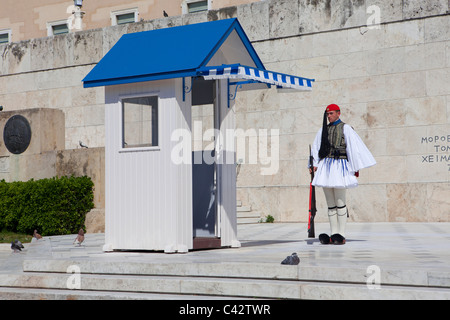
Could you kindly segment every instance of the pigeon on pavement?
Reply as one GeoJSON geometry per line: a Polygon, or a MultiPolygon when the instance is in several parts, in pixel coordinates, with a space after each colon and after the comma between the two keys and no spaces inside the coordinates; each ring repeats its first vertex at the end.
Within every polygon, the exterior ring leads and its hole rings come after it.
{"type": "Polygon", "coordinates": [[[299,257],[298,257],[297,253],[293,252],[291,256],[287,256],[281,263],[281,264],[288,265],[298,265],[300,261],[299,257]]]}
{"type": "Polygon", "coordinates": [[[20,251],[21,251],[22,248],[24,248],[23,244],[18,240],[17,239],[12,242],[11,243],[11,249],[12,249],[14,253],[16,253],[20,251]]]}
{"type": "Polygon", "coordinates": [[[75,243],[78,244],[80,247],[81,245],[84,240],[84,232],[82,228],[80,228],[77,236],[74,241],[74,245],[75,243]]]}
{"type": "Polygon", "coordinates": [[[37,240],[42,239],[42,236],[38,233],[36,229],[35,228],[33,235],[33,237],[37,239],[37,240]]]}

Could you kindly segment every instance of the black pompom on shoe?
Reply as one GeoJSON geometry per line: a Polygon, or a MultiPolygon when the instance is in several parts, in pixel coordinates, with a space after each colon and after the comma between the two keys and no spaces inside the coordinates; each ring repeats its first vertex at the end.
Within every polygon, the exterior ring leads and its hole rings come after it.
{"type": "Polygon", "coordinates": [[[331,236],[331,241],[332,243],[337,245],[341,245],[345,244],[346,240],[345,239],[342,235],[338,234],[335,234],[331,236]]]}
{"type": "Polygon", "coordinates": [[[319,235],[319,239],[321,244],[330,244],[331,240],[329,236],[329,235],[323,233],[319,235]]]}

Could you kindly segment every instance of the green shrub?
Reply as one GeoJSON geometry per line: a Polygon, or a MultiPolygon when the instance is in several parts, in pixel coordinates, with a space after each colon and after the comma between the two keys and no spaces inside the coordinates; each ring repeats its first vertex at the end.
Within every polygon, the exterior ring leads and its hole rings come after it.
{"type": "Polygon", "coordinates": [[[8,231],[21,233],[32,234],[34,229],[38,230],[40,234],[45,236],[59,234],[66,234],[77,233],[80,228],[85,229],[85,216],[93,207],[93,182],[88,176],[78,177],[71,177],[66,177],[35,180],[30,180],[26,182],[10,182],[0,181],[0,230],[4,229],[8,231]]]}

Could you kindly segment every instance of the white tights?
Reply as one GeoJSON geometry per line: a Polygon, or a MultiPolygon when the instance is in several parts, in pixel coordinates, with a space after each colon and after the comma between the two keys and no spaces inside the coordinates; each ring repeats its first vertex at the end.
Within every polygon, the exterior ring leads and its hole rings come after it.
{"type": "Polygon", "coordinates": [[[331,231],[331,235],[336,234],[341,234],[345,239],[345,230],[347,219],[346,196],[346,189],[328,188],[323,188],[328,208],[328,215],[330,223],[331,231]]]}

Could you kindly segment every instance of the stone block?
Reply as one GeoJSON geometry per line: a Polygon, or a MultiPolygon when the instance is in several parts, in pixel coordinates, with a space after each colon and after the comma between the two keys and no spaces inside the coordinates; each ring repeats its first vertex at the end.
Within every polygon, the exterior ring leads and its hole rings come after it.
{"type": "MultiPolygon", "coordinates": [[[[4,54],[7,53],[9,49],[9,43],[2,43],[4,44],[0,44],[1,61],[0,66],[0,75],[5,75],[9,74],[9,61],[8,56],[4,54]]],[[[4,92],[3,91],[5,87],[2,82],[5,78],[1,77],[3,78],[0,78],[0,94],[4,92]]]]}
{"type": "Polygon", "coordinates": [[[450,67],[450,41],[446,41],[448,42],[445,42],[445,49],[446,63],[446,67],[450,67]]]}
{"type": "Polygon", "coordinates": [[[58,151],[55,162],[55,175],[60,176],[89,176],[94,183],[95,188],[94,191],[94,204],[95,208],[104,208],[105,204],[104,187],[105,189],[104,154],[104,148],[79,148],[81,149],[62,150],[58,151]]]}
{"type": "Polygon", "coordinates": [[[387,48],[369,51],[365,60],[367,73],[369,75],[378,75],[398,73],[405,72],[405,47],[396,47],[392,48],[387,48]]]}
{"type": "Polygon", "coordinates": [[[405,125],[407,113],[407,108],[405,105],[405,100],[401,100],[389,101],[384,100],[382,101],[367,102],[367,126],[370,128],[382,128],[397,127],[405,125]]]}
{"type": "MultiPolygon", "coordinates": [[[[384,76],[385,80],[385,89],[384,98],[387,100],[403,99],[408,98],[419,97],[423,97],[427,95],[428,78],[425,71],[420,71],[418,72],[414,72],[390,74],[384,76]],[[427,79],[427,86],[424,85],[424,80],[427,79]]],[[[377,100],[384,96],[377,93],[377,100]]]]}
{"type": "Polygon", "coordinates": [[[450,41],[450,20],[447,15],[443,15],[445,16],[435,17],[429,18],[425,20],[425,42],[450,41]]]}
{"type": "Polygon", "coordinates": [[[416,183],[414,184],[388,184],[386,187],[388,214],[388,221],[397,222],[410,222],[412,221],[423,222],[427,221],[427,199],[426,184],[420,184],[416,183]]]}
{"type": "Polygon", "coordinates": [[[248,4],[242,5],[237,7],[237,16],[239,20],[247,35],[251,41],[264,40],[269,38],[269,1],[261,1],[259,2],[255,2],[248,4]]]}
{"type": "Polygon", "coordinates": [[[86,233],[104,233],[105,229],[105,212],[104,208],[95,208],[86,214],[85,224],[86,226],[86,233]]]}
{"type": "MultiPolygon", "coordinates": [[[[412,99],[406,99],[405,102],[406,110],[405,125],[409,126],[428,125],[442,124],[446,123],[446,114],[447,110],[446,105],[446,100],[444,96],[433,96],[429,97],[420,98],[412,99]]],[[[449,74],[450,77],[450,71],[449,74]]]]}
{"type": "Polygon", "coordinates": [[[392,156],[377,156],[376,158],[377,164],[374,166],[364,171],[369,173],[370,183],[402,183],[407,181],[407,171],[409,170],[406,165],[406,160],[404,156],[392,156]]]}
{"type": "Polygon", "coordinates": [[[36,74],[34,73],[28,74],[30,73],[24,73],[20,74],[11,75],[5,78],[4,89],[8,94],[18,93],[22,93],[30,91],[38,90],[36,78],[36,74]]]}
{"type": "MultiPolygon", "coordinates": [[[[280,196],[280,221],[291,222],[307,222],[309,214],[308,212],[309,200],[309,186],[307,187],[283,188],[279,188],[280,196]]],[[[306,175],[307,170],[304,170],[306,175]]]]}
{"type": "Polygon", "coordinates": [[[445,95],[450,94],[450,86],[447,84],[450,83],[450,68],[441,68],[443,69],[427,70],[426,73],[426,91],[429,96],[441,95],[445,95]]]}
{"type": "Polygon", "coordinates": [[[410,21],[404,21],[401,23],[397,23],[387,24],[385,27],[385,47],[392,47],[421,44],[425,42],[425,24],[424,20],[414,20],[410,21]]]}
{"type": "Polygon", "coordinates": [[[330,56],[329,61],[330,79],[337,79],[359,77],[367,75],[366,67],[367,63],[365,53],[361,52],[353,52],[351,53],[341,54],[330,56]]]}
{"type": "Polygon", "coordinates": [[[299,24],[299,0],[274,0],[269,3],[269,37],[274,38],[285,37],[299,34],[300,27],[299,24]]]}
{"type": "Polygon", "coordinates": [[[303,33],[308,33],[322,31],[331,29],[331,3],[326,1],[299,1],[299,30],[303,33]]]}
{"type": "Polygon", "coordinates": [[[66,66],[70,65],[73,60],[73,42],[69,40],[71,40],[71,34],[62,34],[52,38],[53,40],[53,67],[56,68],[66,67],[66,66]]]}
{"type": "Polygon", "coordinates": [[[404,0],[403,3],[403,19],[408,19],[425,17],[434,15],[438,15],[447,13],[449,9],[449,5],[448,0],[421,1],[413,0],[404,0]]]}
{"type": "Polygon", "coordinates": [[[10,155],[9,176],[9,181],[27,181],[31,179],[35,180],[54,177],[56,173],[55,163],[56,159],[56,151],[48,151],[37,154],[30,153],[18,155],[12,154],[10,155]]]}
{"type": "Polygon", "coordinates": [[[29,71],[31,64],[30,41],[20,41],[22,42],[9,43],[6,48],[2,54],[3,60],[8,59],[8,66],[9,64],[8,74],[11,74],[29,71]]]}
{"type": "Polygon", "coordinates": [[[73,33],[73,38],[71,39],[73,42],[73,64],[75,65],[91,63],[97,63],[103,56],[102,46],[103,38],[103,31],[100,29],[91,30],[73,33]]]}
{"type": "MultiPolygon", "coordinates": [[[[313,105],[325,107],[331,103],[336,103],[340,105],[348,103],[352,100],[356,100],[355,93],[358,93],[358,91],[353,91],[349,80],[345,79],[340,79],[336,80],[333,80],[321,82],[314,88],[313,95],[313,105]]],[[[361,79],[355,79],[356,83],[355,84],[356,87],[361,87],[362,83],[361,84],[361,79]]],[[[323,114],[323,108],[322,110],[322,116],[323,114]]]]}
{"type": "MultiPolygon", "coordinates": [[[[353,28],[346,30],[348,37],[348,52],[362,51],[377,50],[381,49],[385,47],[385,25],[380,25],[378,29],[370,29],[366,27],[353,28]]],[[[368,52],[368,60],[370,57],[370,52],[368,52]]],[[[343,30],[339,32],[344,32],[343,30]]]]}
{"type": "Polygon", "coordinates": [[[315,34],[313,38],[312,57],[329,56],[335,54],[344,54],[348,52],[348,32],[342,31],[336,31],[334,32],[328,32],[315,34]]]}
{"type": "Polygon", "coordinates": [[[450,222],[450,215],[448,214],[450,211],[450,197],[447,195],[450,194],[450,187],[449,183],[443,183],[433,183],[427,185],[427,199],[428,201],[426,209],[427,209],[427,213],[428,221],[445,222],[450,222]]]}
{"type": "Polygon", "coordinates": [[[444,42],[438,42],[434,43],[428,43],[409,46],[405,46],[404,59],[405,71],[416,71],[432,69],[438,69],[446,67],[446,50],[444,42]]]}
{"type": "Polygon", "coordinates": [[[182,24],[185,25],[200,23],[209,21],[208,20],[208,12],[206,11],[200,11],[202,12],[191,13],[193,14],[183,15],[181,16],[182,24]]]}
{"type": "MultiPolygon", "coordinates": [[[[388,210],[386,200],[386,185],[376,185],[360,184],[357,188],[349,189],[346,196],[349,213],[349,221],[354,222],[382,222],[386,221],[388,210]]],[[[366,169],[361,172],[360,178],[366,177],[366,169]]],[[[362,179],[358,179],[360,183],[362,179]]]]}
{"type": "Polygon", "coordinates": [[[45,70],[53,68],[53,48],[54,40],[50,37],[44,38],[32,39],[30,43],[30,48],[31,46],[30,52],[31,56],[30,58],[31,66],[31,70],[35,71],[40,70],[45,70]]]}

